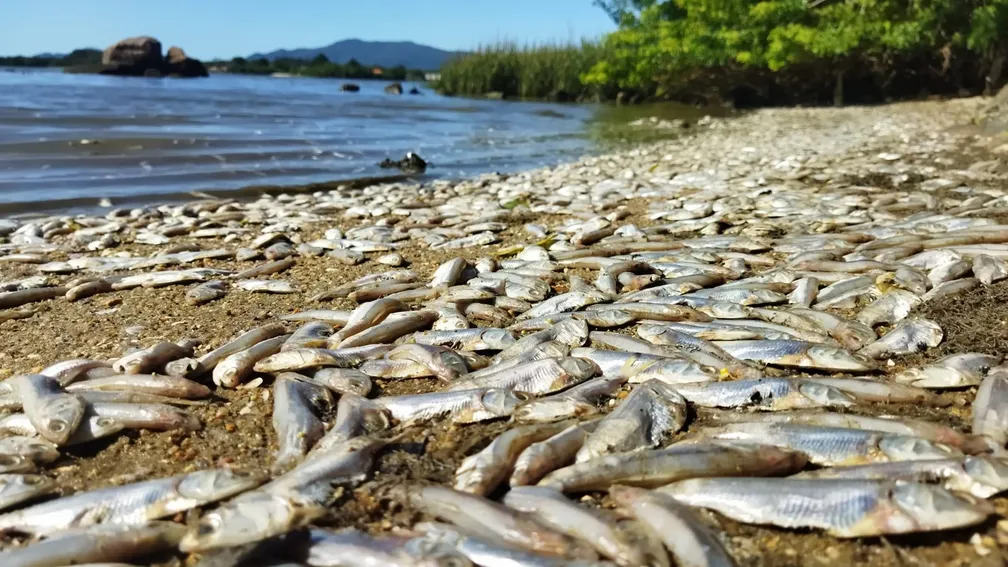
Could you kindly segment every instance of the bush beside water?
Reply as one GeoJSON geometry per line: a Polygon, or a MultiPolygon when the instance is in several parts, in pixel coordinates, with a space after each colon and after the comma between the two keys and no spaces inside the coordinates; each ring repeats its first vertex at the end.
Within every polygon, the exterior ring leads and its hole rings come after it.
{"type": "Polygon", "coordinates": [[[809,103],[880,102],[896,98],[987,93],[1003,84],[1008,72],[1002,72],[1008,56],[1008,0],[596,0],[621,26],[599,42],[530,46],[507,43],[484,47],[446,64],[439,87],[445,94],[477,96],[500,92],[505,97],[563,100],[663,99],[694,103],[731,102],[739,106],[809,103]]]}

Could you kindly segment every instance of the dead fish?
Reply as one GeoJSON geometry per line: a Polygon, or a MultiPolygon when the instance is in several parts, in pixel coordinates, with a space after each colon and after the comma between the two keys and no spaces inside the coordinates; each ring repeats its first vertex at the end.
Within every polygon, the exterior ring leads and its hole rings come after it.
{"type": "Polygon", "coordinates": [[[657,380],[650,380],[639,385],[609,414],[602,419],[577,454],[576,461],[582,462],[607,453],[638,450],[656,447],[668,437],[678,431],[684,425],[687,414],[687,401],[668,385],[657,380]]]}
{"type": "Polygon", "coordinates": [[[948,490],[971,494],[978,498],[988,498],[1008,489],[1008,463],[994,456],[980,455],[950,459],[885,463],[845,467],[832,467],[803,472],[790,477],[808,479],[834,479],[895,480],[939,484],[948,490]]]}
{"type": "Polygon", "coordinates": [[[478,389],[395,396],[386,396],[376,399],[375,403],[389,411],[392,418],[400,422],[423,421],[445,416],[455,423],[473,423],[510,416],[519,405],[528,400],[529,394],[502,389],[482,388],[478,389]]]}
{"type": "Polygon", "coordinates": [[[740,360],[758,362],[769,365],[826,370],[840,372],[869,372],[876,368],[875,362],[863,354],[851,353],[844,349],[805,341],[789,340],[759,340],[755,341],[731,341],[715,343],[730,355],[740,360]]]}
{"type": "Polygon", "coordinates": [[[21,474],[0,474],[0,510],[5,510],[56,491],[57,487],[55,482],[41,475],[21,474]]]}
{"type": "Polygon", "coordinates": [[[687,479],[658,489],[686,505],[711,509],[737,521],[753,524],[766,524],[789,528],[822,528],[833,536],[846,538],[945,530],[975,525],[985,520],[993,510],[988,504],[959,496],[940,487],[896,481],[724,478],[687,479]]]}
{"type": "Polygon", "coordinates": [[[556,469],[573,463],[577,452],[582,446],[589,433],[595,429],[596,420],[574,424],[544,440],[531,444],[520,453],[515,461],[509,481],[511,487],[534,484],[547,474],[556,469]]]}
{"type": "Polygon", "coordinates": [[[295,349],[274,354],[266,357],[256,362],[253,368],[255,372],[272,373],[287,371],[296,371],[313,368],[329,367],[344,368],[352,368],[367,360],[379,358],[395,347],[391,345],[366,345],[366,346],[336,349],[295,349]]]}
{"type": "Polygon", "coordinates": [[[428,327],[437,319],[437,313],[429,310],[424,310],[413,312],[405,312],[402,317],[394,319],[388,318],[382,322],[356,334],[349,336],[338,343],[337,348],[341,349],[368,345],[389,343],[401,337],[428,327]]]}
{"type": "Polygon", "coordinates": [[[90,390],[127,391],[145,393],[189,399],[196,399],[208,397],[211,393],[210,389],[203,385],[185,378],[153,374],[134,375],[130,374],[118,374],[110,376],[90,379],[73,383],[65,387],[67,392],[76,392],[90,390]]]}
{"type": "Polygon", "coordinates": [[[858,354],[877,359],[889,355],[896,355],[909,354],[938,346],[942,341],[944,334],[940,326],[931,321],[920,319],[905,319],[876,341],[861,349],[858,354]]]}
{"type": "MultiPolygon", "coordinates": [[[[138,526],[120,525],[101,525],[79,530],[70,530],[23,547],[0,552],[0,563],[12,567],[47,567],[67,565],[84,565],[96,562],[129,561],[176,550],[186,528],[174,522],[165,521],[138,526]]],[[[109,567],[122,567],[118,564],[105,564],[109,567]]]]}
{"type": "Polygon", "coordinates": [[[332,341],[337,344],[346,338],[364,331],[383,321],[391,314],[408,310],[407,306],[400,300],[389,298],[383,298],[363,303],[349,313],[345,327],[332,336],[332,341]]]}
{"type": "Polygon", "coordinates": [[[878,326],[883,324],[892,325],[906,318],[913,309],[923,303],[922,298],[911,292],[898,289],[890,289],[879,298],[861,310],[856,317],[858,321],[870,327],[878,326]]]}
{"type": "Polygon", "coordinates": [[[528,486],[519,486],[511,489],[502,500],[506,506],[527,513],[546,526],[592,547],[601,555],[613,559],[619,566],[638,567],[647,563],[642,551],[625,540],[617,531],[615,527],[588,509],[580,506],[569,500],[561,493],[548,488],[528,486]]]}
{"type": "Polygon", "coordinates": [[[577,493],[608,489],[610,485],[620,484],[644,487],[656,487],[687,478],[729,476],[773,476],[797,472],[807,464],[807,457],[801,452],[759,443],[745,444],[713,441],[706,443],[675,444],[667,448],[606,455],[558,468],[546,475],[538,484],[568,493],[577,493]]]}
{"type": "Polygon", "coordinates": [[[950,401],[923,389],[908,385],[869,379],[841,378],[833,378],[814,376],[804,378],[804,380],[837,389],[858,400],[882,403],[915,403],[933,406],[949,406],[950,401]]]}
{"type": "Polygon", "coordinates": [[[241,474],[224,469],[216,469],[185,474],[177,476],[79,493],[0,515],[0,531],[14,531],[38,536],[51,534],[73,528],[83,528],[98,524],[139,525],[243,492],[260,484],[263,479],[257,476],[241,474]]]}
{"type": "Polygon", "coordinates": [[[320,309],[314,310],[307,310],[282,316],[281,319],[285,321],[305,322],[318,321],[328,323],[335,327],[343,327],[348,323],[350,316],[350,312],[342,310],[320,309]]]}
{"type": "MultiPolygon", "coordinates": [[[[230,355],[222,360],[214,367],[212,375],[214,383],[221,387],[237,388],[255,370],[260,362],[268,359],[280,352],[282,347],[288,339],[290,335],[281,335],[257,343],[250,347],[230,355]]],[[[285,352],[299,352],[303,349],[294,349],[285,352]]]]}
{"type": "Polygon", "coordinates": [[[977,391],[972,407],[973,412],[972,431],[975,435],[984,435],[995,441],[999,447],[1004,447],[1008,441],[1008,372],[995,370],[985,377],[977,391]]]}
{"type": "Polygon", "coordinates": [[[66,393],[53,378],[40,375],[22,375],[7,379],[21,398],[25,413],[33,426],[42,437],[58,445],[66,443],[81,424],[85,414],[85,404],[81,398],[73,394],[66,393]]]}
{"type": "Polygon", "coordinates": [[[290,282],[282,280],[243,279],[235,281],[235,286],[243,290],[255,293],[264,293],[287,294],[296,293],[297,291],[290,282]]]}
{"type": "Polygon", "coordinates": [[[609,489],[610,498],[619,506],[627,510],[639,521],[646,525],[661,538],[665,545],[675,558],[678,565],[685,565],[699,567],[734,567],[736,563],[714,530],[709,526],[693,511],[669,496],[661,493],[628,486],[614,486],[609,489]]]}
{"type": "Polygon", "coordinates": [[[221,280],[212,280],[200,284],[188,290],[185,296],[186,302],[191,305],[202,305],[221,298],[226,295],[226,284],[221,280]]]}
{"type": "Polygon", "coordinates": [[[521,426],[510,429],[497,437],[483,450],[464,459],[455,472],[455,490],[481,495],[486,495],[495,490],[511,473],[515,462],[522,451],[534,443],[542,441],[559,433],[567,427],[568,423],[555,423],[521,426]]]}
{"type": "Polygon", "coordinates": [[[198,358],[199,367],[193,375],[198,376],[211,371],[223,360],[235,353],[245,350],[265,340],[273,338],[286,333],[286,329],[280,324],[270,324],[246,332],[218,348],[198,358]]]}
{"type": "Polygon", "coordinates": [[[422,365],[429,369],[434,375],[443,380],[451,381],[468,372],[468,366],[465,360],[451,349],[431,345],[411,344],[405,344],[397,347],[387,353],[386,358],[391,361],[411,361],[422,365]]]}
{"type": "Polygon", "coordinates": [[[373,386],[372,382],[368,376],[356,369],[328,368],[321,368],[314,373],[311,380],[328,388],[333,392],[339,394],[351,393],[361,396],[365,396],[372,390],[373,386]]]}
{"type": "Polygon", "coordinates": [[[571,351],[571,355],[591,360],[599,366],[604,376],[627,378],[630,383],[639,383],[652,379],[657,379],[672,385],[711,381],[722,377],[717,368],[701,364],[682,356],[667,356],[663,355],[587,348],[577,348],[571,351]]]}
{"type": "MultiPolygon", "coordinates": [[[[7,436],[0,439],[0,456],[22,457],[29,460],[33,463],[44,464],[50,463],[59,458],[60,454],[56,444],[44,439],[22,436],[7,436]]],[[[21,463],[8,460],[6,466],[11,467],[21,463]]],[[[13,470],[9,469],[4,472],[29,472],[31,471],[13,470]]]]}
{"type": "Polygon", "coordinates": [[[108,362],[88,359],[73,359],[56,363],[45,368],[38,373],[53,378],[62,386],[66,386],[83,377],[91,370],[101,368],[112,368],[108,362]]]}
{"type": "Polygon", "coordinates": [[[163,431],[178,429],[189,431],[199,430],[201,426],[199,419],[173,406],[161,403],[126,403],[104,402],[90,402],[88,406],[89,411],[98,417],[108,419],[124,428],[163,431]]]}
{"type": "Polygon", "coordinates": [[[407,495],[409,504],[414,508],[425,513],[465,527],[467,531],[529,551],[560,557],[572,555],[578,546],[567,537],[548,528],[511,509],[481,497],[438,486],[418,486],[409,488],[407,495]]]}
{"type": "Polygon", "coordinates": [[[989,370],[1001,363],[1001,357],[978,353],[964,353],[944,357],[921,368],[906,369],[892,377],[893,380],[921,388],[934,388],[938,389],[959,388],[979,385],[989,370]]]}
{"type": "Polygon", "coordinates": [[[450,331],[427,331],[414,334],[413,338],[416,343],[448,347],[456,350],[473,351],[499,351],[507,348],[514,344],[517,340],[512,332],[504,329],[494,329],[476,328],[450,331]]]}
{"type": "Polygon", "coordinates": [[[469,379],[462,378],[450,385],[446,390],[451,391],[468,390],[482,388],[502,388],[537,395],[547,394],[582,382],[600,373],[600,369],[591,360],[568,357],[558,359],[548,358],[500,370],[469,379]]]}
{"type": "Polygon", "coordinates": [[[979,282],[985,285],[989,285],[995,282],[1008,278],[1008,263],[1003,259],[984,254],[980,254],[973,258],[972,270],[979,282]]]}
{"type": "Polygon", "coordinates": [[[543,423],[557,421],[577,417],[585,417],[599,413],[598,403],[617,394],[621,390],[626,379],[619,376],[593,378],[557,394],[534,399],[518,408],[513,417],[516,422],[533,423],[543,423]]]}
{"type": "Polygon", "coordinates": [[[676,391],[693,405],[704,407],[735,408],[752,408],[770,411],[777,411],[793,409],[825,407],[852,407],[855,401],[841,390],[829,385],[807,380],[767,377],[762,378],[694,384],[684,384],[676,386],[676,391]]]}
{"type": "Polygon", "coordinates": [[[788,303],[790,304],[808,308],[815,302],[818,292],[819,281],[814,277],[808,276],[796,280],[794,290],[788,296],[788,303]]]}
{"type": "Polygon", "coordinates": [[[321,438],[325,431],[325,425],[316,413],[329,413],[335,405],[335,401],[328,389],[303,379],[299,374],[283,373],[278,375],[273,388],[274,405],[272,419],[273,427],[277,434],[278,449],[271,469],[275,472],[285,471],[306,455],[313,444],[321,438]]]}
{"type": "Polygon", "coordinates": [[[193,345],[163,342],[127,355],[113,362],[112,366],[115,371],[124,374],[142,374],[155,371],[171,361],[177,359],[191,356],[193,352],[193,345]]]}
{"type": "Polygon", "coordinates": [[[866,430],[787,423],[771,423],[748,422],[731,424],[704,431],[701,438],[722,439],[768,444],[805,453],[811,463],[827,466],[844,466],[879,462],[938,459],[961,456],[961,452],[955,448],[916,437],[866,430]]]}
{"type": "Polygon", "coordinates": [[[323,348],[328,345],[328,341],[333,332],[332,326],[327,323],[321,322],[308,322],[300,327],[286,340],[281,348],[281,351],[289,350],[297,348],[323,348]]]}

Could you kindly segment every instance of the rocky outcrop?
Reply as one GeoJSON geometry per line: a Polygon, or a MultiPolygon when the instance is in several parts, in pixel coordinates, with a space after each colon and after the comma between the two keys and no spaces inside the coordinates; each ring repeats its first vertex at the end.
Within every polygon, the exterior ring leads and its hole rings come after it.
{"type": "Polygon", "coordinates": [[[414,87],[410,89],[409,94],[412,95],[418,95],[422,94],[420,90],[418,88],[414,87]]]}
{"type": "Polygon", "coordinates": [[[396,82],[389,85],[385,87],[384,91],[389,94],[398,95],[403,95],[403,87],[401,83],[396,82]]]}
{"type": "Polygon", "coordinates": [[[102,56],[102,62],[103,66],[158,68],[162,66],[164,60],[162,54],[162,43],[155,38],[147,36],[138,36],[122,40],[105,49],[102,56]]]}
{"type": "Polygon", "coordinates": [[[147,36],[138,36],[125,39],[110,46],[103,51],[101,66],[71,67],[65,68],[66,72],[88,72],[109,75],[147,77],[181,77],[188,78],[209,76],[206,66],[200,61],[187,55],[182,48],[174,46],[169,49],[166,55],[162,55],[162,43],[155,38],[147,36]]]}
{"type": "Polygon", "coordinates": [[[350,83],[345,83],[341,86],[341,90],[345,92],[360,92],[360,86],[356,84],[350,83]]]}

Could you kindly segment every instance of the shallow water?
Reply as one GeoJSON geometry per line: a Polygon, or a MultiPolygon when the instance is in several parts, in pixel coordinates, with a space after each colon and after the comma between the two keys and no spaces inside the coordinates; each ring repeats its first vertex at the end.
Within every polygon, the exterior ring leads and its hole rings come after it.
{"type": "Polygon", "coordinates": [[[547,165],[582,155],[595,147],[589,126],[602,107],[444,98],[418,84],[423,96],[392,96],[384,93],[385,81],[360,81],[360,93],[341,93],[339,80],[261,77],[219,74],[203,80],[171,80],[63,74],[57,70],[0,70],[0,210],[7,213],[36,208],[92,207],[103,197],[117,204],[164,200],[196,191],[230,191],[253,185],[294,185],[390,174],[375,165],[385,157],[400,158],[406,151],[415,151],[430,162],[429,176],[458,177],[490,171],[510,171],[547,165]]]}

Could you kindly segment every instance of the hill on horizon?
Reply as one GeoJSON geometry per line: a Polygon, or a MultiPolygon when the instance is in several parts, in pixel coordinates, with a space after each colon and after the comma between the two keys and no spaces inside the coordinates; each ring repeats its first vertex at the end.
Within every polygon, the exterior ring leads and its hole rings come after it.
{"type": "Polygon", "coordinates": [[[280,49],[269,52],[249,55],[247,59],[265,58],[271,61],[284,58],[310,60],[323,53],[333,63],[345,63],[354,58],[362,64],[389,67],[402,65],[410,69],[418,69],[433,71],[440,69],[444,62],[458,54],[458,52],[447,51],[409,41],[397,42],[367,41],[356,39],[346,39],[323,47],[313,48],[280,49]]]}

